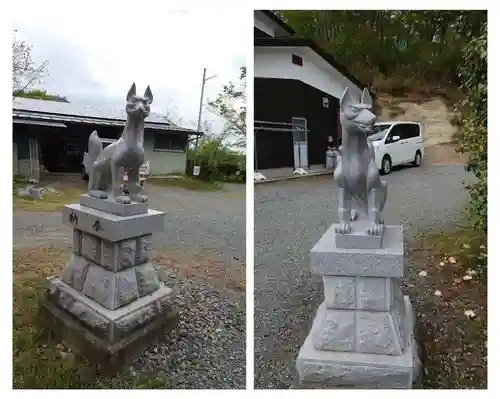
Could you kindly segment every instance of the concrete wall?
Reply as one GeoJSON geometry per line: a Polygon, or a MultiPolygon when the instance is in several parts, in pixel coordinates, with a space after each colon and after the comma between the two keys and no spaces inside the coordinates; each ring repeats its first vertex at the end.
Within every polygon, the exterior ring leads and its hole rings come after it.
{"type": "Polygon", "coordinates": [[[362,92],[355,84],[351,82],[332,66],[310,48],[306,47],[258,47],[257,45],[254,49],[255,56],[254,65],[255,65],[254,76],[262,78],[294,79],[299,80],[309,85],[325,92],[338,99],[340,99],[346,87],[349,87],[351,95],[361,97],[362,92]],[[292,63],[292,53],[303,58],[303,65],[299,66],[292,63]]]}
{"type": "Polygon", "coordinates": [[[154,151],[154,133],[145,132],[144,142],[145,158],[146,161],[150,161],[150,175],[163,175],[177,173],[184,173],[186,166],[186,159],[187,155],[185,151],[154,151]]]}

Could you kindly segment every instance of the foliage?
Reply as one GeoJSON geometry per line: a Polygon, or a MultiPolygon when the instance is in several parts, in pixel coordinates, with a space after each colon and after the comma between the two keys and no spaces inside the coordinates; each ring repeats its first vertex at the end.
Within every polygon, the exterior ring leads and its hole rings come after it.
{"type": "Polygon", "coordinates": [[[483,24],[480,36],[472,38],[464,51],[463,59],[459,69],[459,76],[462,83],[461,88],[467,97],[459,106],[462,115],[460,132],[458,136],[457,151],[469,154],[468,169],[472,171],[477,179],[476,183],[466,186],[472,198],[468,209],[470,221],[482,245],[486,244],[487,230],[487,25],[483,24]]]}
{"type": "Polygon", "coordinates": [[[17,39],[16,36],[17,30],[14,30],[14,33],[12,45],[12,88],[14,92],[23,92],[33,85],[40,82],[47,69],[48,60],[46,60],[39,65],[36,66],[31,56],[32,47],[24,41],[17,39]]]}
{"type": "Polygon", "coordinates": [[[224,119],[225,123],[223,134],[224,138],[231,140],[233,145],[237,147],[245,147],[246,143],[246,67],[241,67],[240,72],[241,70],[238,87],[232,82],[223,86],[222,92],[218,95],[215,101],[209,101],[210,110],[224,119]]]}
{"type": "Polygon", "coordinates": [[[487,11],[446,10],[412,11],[384,10],[361,10],[357,11],[337,10],[321,10],[317,11],[281,11],[277,13],[296,30],[298,36],[312,38],[324,49],[335,57],[339,63],[348,67],[349,71],[361,81],[372,86],[377,91],[379,85],[385,85],[384,91],[393,90],[401,92],[407,89],[430,90],[446,85],[458,83],[458,72],[456,67],[461,59],[461,53],[471,36],[478,36],[482,24],[486,22],[487,11]]]}
{"type": "Polygon", "coordinates": [[[188,175],[192,175],[194,163],[200,166],[200,179],[209,181],[226,180],[231,180],[235,181],[244,180],[245,176],[246,157],[243,153],[233,150],[225,139],[224,135],[217,136],[213,134],[207,133],[199,140],[197,151],[195,148],[188,150],[188,166],[186,172],[188,175]]]}
{"type": "Polygon", "coordinates": [[[28,91],[14,91],[12,96],[16,97],[36,99],[51,101],[63,102],[70,103],[65,96],[47,94],[47,91],[35,89],[28,91]]]}

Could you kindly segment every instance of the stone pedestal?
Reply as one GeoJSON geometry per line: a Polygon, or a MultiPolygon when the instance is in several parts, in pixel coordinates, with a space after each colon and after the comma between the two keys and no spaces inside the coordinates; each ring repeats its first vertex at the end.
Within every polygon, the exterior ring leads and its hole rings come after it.
{"type": "Polygon", "coordinates": [[[335,232],[335,225],[329,229],[310,252],[311,269],[313,273],[322,275],[325,299],[318,309],[310,332],[299,353],[296,364],[299,376],[299,383],[308,386],[317,384],[323,387],[383,388],[410,388],[419,377],[420,365],[414,333],[415,320],[409,298],[403,295],[396,280],[404,275],[403,230],[402,226],[386,226],[382,239],[368,239],[358,232],[366,227],[360,222],[354,222],[353,234],[340,237],[335,232]]]}
{"type": "MultiPolygon", "coordinates": [[[[110,203],[101,204],[102,200],[95,200],[101,210],[78,204],[66,205],[62,212],[63,222],[73,226],[73,253],[61,276],[48,278],[49,292],[42,306],[44,324],[49,328],[73,350],[86,358],[92,363],[100,364],[108,372],[113,373],[130,358],[151,344],[158,335],[175,325],[177,315],[173,305],[173,291],[161,283],[150,260],[152,234],[164,228],[164,213],[148,209],[141,204],[130,204],[130,210],[127,205],[110,203]],[[144,213],[138,213],[137,209],[142,209],[144,213]]],[[[83,195],[81,202],[91,206],[93,200],[83,195]]]]}

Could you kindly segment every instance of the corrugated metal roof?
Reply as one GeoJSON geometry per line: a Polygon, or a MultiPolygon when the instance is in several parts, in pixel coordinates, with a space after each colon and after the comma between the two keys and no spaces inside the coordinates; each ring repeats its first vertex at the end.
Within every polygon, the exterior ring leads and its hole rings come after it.
{"type": "MultiPolygon", "coordinates": [[[[123,126],[126,120],[126,111],[122,108],[97,106],[92,104],[75,102],[71,103],[22,98],[16,97],[13,101],[13,117],[18,118],[45,119],[61,121],[111,125],[116,126],[123,126]]],[[[188,129],[176,126],[170,123],[167,118],[152,111],[146,120],[145,128],[152,128],[164,130],[174,130],[183,131],[196,134],[192,129],[188,129]]]]}

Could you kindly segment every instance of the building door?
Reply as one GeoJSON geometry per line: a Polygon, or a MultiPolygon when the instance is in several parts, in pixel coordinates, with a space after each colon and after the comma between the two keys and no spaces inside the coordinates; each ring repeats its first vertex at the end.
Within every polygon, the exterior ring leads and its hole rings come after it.
{"type": "Polygon", "coordinates": [[[302,168],[304,169],[309,168],[308,155],[307,130],[307,120],[304,118],[292,117],[292,125],[294,153],[294,169],[302,168]]]}
{"type": "Polygon", "coordinates": [[[29,154],[30,174],[30,178],[34,179],[39,181],[40,177],[39,151],[38,145],[38,141],[36,137],[29,137],[29,154]]]}
{"type": "Polygon", "coordinates": [[[18,173],[18,162],[17,147],[17,143],[15,142],[13,142],[13,175],[17,175],[18,173]]]}

